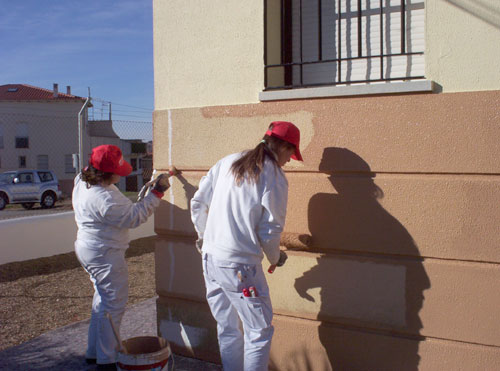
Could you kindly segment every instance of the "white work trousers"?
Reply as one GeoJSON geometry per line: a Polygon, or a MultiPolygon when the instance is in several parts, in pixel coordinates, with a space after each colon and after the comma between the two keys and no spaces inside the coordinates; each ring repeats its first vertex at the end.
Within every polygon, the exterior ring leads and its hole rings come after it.
{"type": "Polygon", "coordinates": [[[212,313],[217,322],[218,339],[223,368],[226,371],[267,371],[268,367],[271,341],[274,330],[272,323],[273,312],[268,287],[261,264],[255,265],[250,265],[218,260],[211,255],[205,253],[203,257],[203,269],[206,288],[206,297],[212,313]],[[246,297],[243,293],[243,288],[256,287],[257,297],[246,297]],[[243,326],[243,334],[241,330],[240,319],[243,326]]]}
{"type": "Polygon", "coordinates": [[[125,258],[125,250],[111,248],[100,250],[87,249],[83,243],[76,241],[75,246],[76,254],[80,262],[89,275],[94,287],[94,292],[88,338],[88,345],[85,357],[97,359],[97,364],[116,363],[118,343],[113,333],[109,319],[105,316],[106,312],[110,314],[118,332],[125,309],[128,297],[128,270],[125,258]]]}

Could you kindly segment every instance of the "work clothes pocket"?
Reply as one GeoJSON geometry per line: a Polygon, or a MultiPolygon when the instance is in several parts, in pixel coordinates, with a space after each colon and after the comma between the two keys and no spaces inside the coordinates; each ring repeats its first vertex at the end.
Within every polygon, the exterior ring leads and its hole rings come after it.
{"type": "Polygon", "coordinates": [[[214,272],[216,276],[216,279],[224,289],[233,292],[242,292],[246,287],[247,289],[251,286],[256,286],[257,284],[255,277],[256,277],[256,269],[255,265],[234,264],[234,266],[214,266],[214,272]]]}
{"type": "Polygon", "coordinates": [[[267,328],[271,326],[272,320],[273,315],[271,302],[269,297],[243,297],[242,303],[243,304],[239,306],[238,310],[242,312],[242,321],[246,327],[253,329],[260,329],[267,328]]]}
{"type": "Polygon", "coordinates": [[[261,265],[251,264],[245,264],[216,259],[208,253],[204,258],[204,267],[207,277],[218,284],[222,288],[227,291],[235,293],[242,293],[244,289],[255,288],[258,296],[269,296],[269,290],[267,284],[261,265]]]}

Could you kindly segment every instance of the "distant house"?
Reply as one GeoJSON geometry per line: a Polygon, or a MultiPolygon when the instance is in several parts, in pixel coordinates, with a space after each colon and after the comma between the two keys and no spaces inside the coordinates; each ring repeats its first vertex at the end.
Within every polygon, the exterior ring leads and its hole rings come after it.
{"type": "Polygon", "coordinates": [[[68,85],[66,93],[59,93],[57,84],[50,90],[23,84],[9,84],[0,86],[0,172],[22,168],[50,169],[56,173],[64,194],[71,195],[76,170],[73,165],[73,154],[79,153],[78,115],[82,110],[83,137],[83,164],[87,164],[91,149],[102,144],[114,144],[122,149],[125,159],[131,163],[134,168],[133,173],[118,184],[120,190],[137,191],[144,184],[144,163],[150,178],[151,174],[151,156],[148,157],[147,144],[139,140],[122,140],[114,131],[111,120],[89,121],[87,108],[82,109],[87,98],[72,95],[68,85]]]}
{"type": "MultiPolygon", "coordinates": [[[[71,94],[71,89],[68,85],[66,93],[59,92],[57,83],[52,90],[23,84],[9,84],[0,86],[0,172],[22,168],[28,168],[49,169],[55,171],[64,194],[71,192],[75,170],[73,166],[72,153],[78,153],[78,115],[82,108],[86,99],[71,94]]],[[[87,108],[81,114],[85,124],[87,120],[87,108]]],[[[84,142],[88,142],[88,138],[84,138],[84,142]]],[[[88,156],[88,149],[84,154],[88,156]]]]}
{"type": "Polygon", "coordinates": [[[151,178],[152,172],[152,156],[147,153],[147,143],[145,143],[139,139],[130,139],[128,140],[122,140],[121,146],[124,157],[132,166],[133,171],[125,180],[125,190],[132,192],[139,191],[146,182],[151,178]]]}

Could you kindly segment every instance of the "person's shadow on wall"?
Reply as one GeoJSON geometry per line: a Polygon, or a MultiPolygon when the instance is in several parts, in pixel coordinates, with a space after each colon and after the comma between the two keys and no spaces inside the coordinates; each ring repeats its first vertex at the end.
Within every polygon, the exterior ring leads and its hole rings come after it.
{"type": "Polygon", "coordinates": [[[325,350],[332,369],[366,369],[367,365],[371,368],[417,370],[420,358],[418,351],[422,323],[418,315],[424,300],[423,291],[430,287],[430,282],[422,264],[423,260],[414,241],[404,226],[380,205],[379,200],[384,196],[381,188],[374,183],[374,175],[365,161],[352,151],[342,148],[325,148],[319,169],[321,173],[327,173],[334,189],[333,193],[318,193],[311,198],[308,208],[308,222],[314,247],[326,254],[321,254],[317,264],[294,281],[296,290],[305,300],[314,301],[308,290],[314,288],[320,288],[319,338],[325,350]]]}

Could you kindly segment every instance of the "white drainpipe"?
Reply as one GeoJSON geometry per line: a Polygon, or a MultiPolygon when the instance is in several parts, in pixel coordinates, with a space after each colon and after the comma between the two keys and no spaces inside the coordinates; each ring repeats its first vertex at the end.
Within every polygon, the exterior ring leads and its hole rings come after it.
{"type": "Polygon", "coordinates": [[[85,102],[82,107],[78,115],[78,126],[79,148],[79,159],[78,164],[77,175],[82,170],[83,166],[83,122],[82,118],[84,110],[89,104],[90,102],[90,97],[87,97],[85,102]]]}

